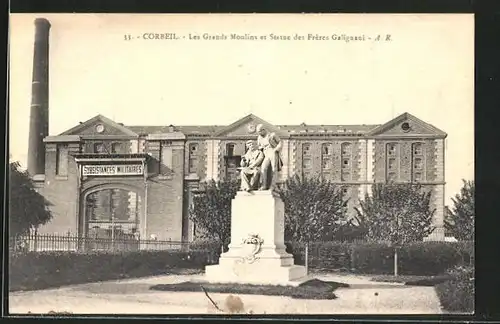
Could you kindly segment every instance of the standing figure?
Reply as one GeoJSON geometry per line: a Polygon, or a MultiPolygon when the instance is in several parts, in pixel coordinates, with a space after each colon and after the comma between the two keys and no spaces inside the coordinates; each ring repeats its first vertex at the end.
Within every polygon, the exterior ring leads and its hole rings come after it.
{"type": "Polygon", "coordinates": [[[276,181],[276,173],[280,171],[283,165],[280,155],[280,151],[282,146],[282,143],[277,135],[273,133],[268,132],[262,124],[259,124],[256,129],[259,134],[257,140],[259,148],[264,154],[264,160],[262,164],[261,171],[261,185],[260,190],[269,190],[276,181]]]}
{"type": "Polygon", "coordinates": [[[257,189],[257,185],[260,178],[260,168],[262,163],[264,159],[264,155],[257,147],[256,142],[251,140],[246,142],[247,151],[243,157],[240,164],[242,168],[240,173],[241,179],[241,190],[249,192],[253,190],[257,189]]]}

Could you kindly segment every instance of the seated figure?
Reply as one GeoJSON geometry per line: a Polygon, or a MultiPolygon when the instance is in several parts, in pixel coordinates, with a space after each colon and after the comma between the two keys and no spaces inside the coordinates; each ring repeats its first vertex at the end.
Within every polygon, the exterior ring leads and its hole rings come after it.
{"type": "Polygon", "coordinates": [[[264,154],[258,149],[255,141],[249,140],[246,144],[248,150],[246,154],[242,157],[241,164],[241,190],[249,192],[258,188],[259,181],[260,175],[260,167],[264,159],[264,154]]]}

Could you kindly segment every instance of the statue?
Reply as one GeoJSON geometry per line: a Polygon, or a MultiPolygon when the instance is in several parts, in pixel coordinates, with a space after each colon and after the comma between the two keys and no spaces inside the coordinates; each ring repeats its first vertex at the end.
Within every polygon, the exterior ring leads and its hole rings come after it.
{"type": "Polygon", "coordinates": [[[260,124],[255,128],[259,135],[258,136],[257,141],[259,148],[264,153],[264,159],[261,168],[261,185],[259,190],[268,190],[276,183],[276,173],[280,171],[283,165],[283,163],[280,154],[282,143],[276,134],[268,132],[264,125],[260,124]]]}
{"type": "Polygon", "coordinates": [[[241,183],[241,190],[249,192],[257,189],[260,176],[260,168],[262,163],[264,159],[264,155],[257,147],[256,142],[251,140],[246,142],[247,150],[240,163],[241,167],[240,171],[241,183]]]}

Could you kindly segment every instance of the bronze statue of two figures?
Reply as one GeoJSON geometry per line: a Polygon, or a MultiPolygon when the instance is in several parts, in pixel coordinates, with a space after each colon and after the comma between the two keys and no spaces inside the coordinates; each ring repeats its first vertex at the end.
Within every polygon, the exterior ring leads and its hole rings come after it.
{"type": "Polygon", "coordinates": [[[280,140],[276,134],[268,132],[266,128],[260,123],[256,129],[258,134],[257,141],[249,140],[246,144],[247,150],[246,154],[242,157],[241,164],[241,190],[249,192],[253,190],[268,190],[275,184],[276,178],[276,172],[280,171],[283,165],[280,155],[282,144],[280,140]]]}

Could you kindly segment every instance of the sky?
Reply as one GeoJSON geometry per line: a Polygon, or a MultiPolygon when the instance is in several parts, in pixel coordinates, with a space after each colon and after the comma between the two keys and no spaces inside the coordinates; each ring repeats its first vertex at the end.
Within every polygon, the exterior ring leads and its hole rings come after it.
{"type": "Polygon", "coordinates": [[[99,114],[128,125],[228,125],[251,112],[273,124],[382,124],[406,111],[446,132],[446,202],[460,190],[463,179],[474,180],[474,15],[433,14],[429,15],[322,14],[292,15],[215,15],[46,14],[42,15],[12,14],[10,24],[10,96],[9,100],[10,152],[13,159],[26,166],[28,139],[34,33],[34,18],[46,17],[52,24],[50,32],[49,135],[56,135],[99,114]],[[257,36],[256,40],[203,40],[203,34],[228,36],[232,33],[257,36]],[[175,33],[179,39],[144,39],[143,35],[175,33]],[[332,35],[365,36],[365,41],[334,40],[332,35]],[[308,39],[308,34],[329,37],[325,39],[308,39]],[[271,35],[290,36],[291,40],[275,39],[271,35]],[[294,39],[294,35],[305,36],[304,40],[294,39]],[[382,40],[374,41],[379,34],[382,40]]]}

